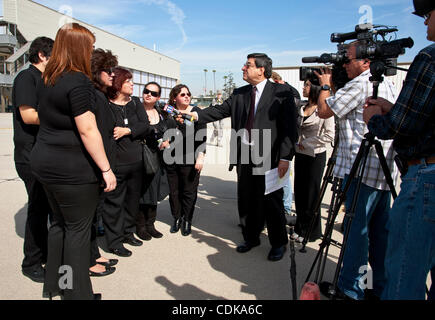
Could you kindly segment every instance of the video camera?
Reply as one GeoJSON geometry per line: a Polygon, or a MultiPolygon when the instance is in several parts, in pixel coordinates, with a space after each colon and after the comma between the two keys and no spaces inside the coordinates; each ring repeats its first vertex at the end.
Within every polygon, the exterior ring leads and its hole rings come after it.
{"type": "Polygon", "coordinates": [[[405,48],[413,48],[414,42],[411,37],[388,41],[386,40],[386,36],[391,33],[399,31],[394,27],[389,27],[381,25],[363,24],[356,26],[354,32],[346,33],[333,33],[331,36],[331,41],[342,43],[345,41],[354,39],[359,41],[356,47],[356,59],[369,59],[374,66],[370,69],[372,74],[379,77],[383,75],[390,76],[397,74],[397,57],[405,53],[405,48]]]}
{"type": "MultiPolygon", "coordinates": [[[[355,27],[355,31],[347,33],[331,33],[331,42],[338,43],[338,49],[337,53],[327,53],[323,54],[319,57],[306,57],[302,58],[302,62],[307,63],[316,63],[333,64],[333,81],[337,89],[344,85],[349,80],[343,66],[344,63],[348,62],[347,53],[347,45],[343,43],[348,40],[358,40],[356,47],[356,59],[368,59],[372,62],[370,68],[372,76],[371,81],[382,81],[382,75],[390,76],[395,75],[398,69],[405,70],[397,67],[397,57],[405,53],[405,48],[412,48],[414,42],[411,37],[388,41],[386,38],[388,34],[399,31],[394,27],[389,27],[381,25],[373,25],[368,23],[366,24],[360,24],[355,27]],[[334,78],[334,68],[336,75],[334,78]]],[[[300,81],[311,80],[315,80],[314,68],[301,67],[300,72],[300,81]]]]}
{"type": "MultiPolygon", "coordinates": [[[[328,65],[332,65],[332,80],[336,89],[342,88],[350,79],[348,77],[343,65],[347,60],[345,45],[339,43],[337,53],[325,53],[320,56],[307,57],[303,57],[302,60],[303,63],[320,63],[328,65]]],[[[314,72],[315,71],[320,73],[320,68],[304,67],[300,67],[300,81],[304,81],[308,80],[315,85],[319,85],[318,79],[314,72]]]]}

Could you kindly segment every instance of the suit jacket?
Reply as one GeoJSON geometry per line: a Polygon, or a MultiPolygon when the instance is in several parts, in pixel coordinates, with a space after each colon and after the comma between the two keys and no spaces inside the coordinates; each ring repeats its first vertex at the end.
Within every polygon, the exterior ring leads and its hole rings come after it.
{"type": "MultiPolygon", "coordinates": [[[[297,110],[295,105],[293,93],[289,87],[267,81],[258,105],[254,120],[253,129],[259,129],[260,133],[259,143],[254,146],[254,154],[259,154],[268,143],[262,137],[265,129],[270,130],[270,150],[264,150],[271,153],[266,156],[260,153],[261,156],[265,156],[265,160],[261,165],[263,173],[269,169],[277,167],[280,159],[291,160],[294,155],[296,142],[298,138],[297,127],[297,110]]],[[[198,112],[199,123],[207,123],[222,119],[227,117],[231,117],[232,129],[238,133],[245,128],[250,108],[252,86],[248,85],[240,88],[235,89],[232,95],[220,105],[211,106],[198,112]]],[[[233,166],[241,163],[240,151],[244,149],[239,138],[235,141],[236,136],[232,135],[231,139],[230,162],[233,166]]],[[[240,133],[237,137],[242,137],[240,133]]]]}

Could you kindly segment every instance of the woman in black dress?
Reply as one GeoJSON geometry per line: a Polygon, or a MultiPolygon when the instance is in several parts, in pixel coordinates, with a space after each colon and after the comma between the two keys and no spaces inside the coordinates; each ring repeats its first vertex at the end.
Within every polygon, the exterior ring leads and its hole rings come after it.
{"type": "Polygon", "coordinates": [[[124,243],[134,246],[141,246],[143,242],[134,237],[137,216],[139,209],[139,201],[141,193],[143,169],[141,141],[153,132],[140,100],[136,97],[132,97],[133,89],[132,75],[128,70],[118,67],[113,70],[114,74],[113,85],[108,88],[109,105],[115,117],[115,127],[113,131],[113,136],[116,141],[116,155],[114,172],[116,176],[118,187],[113,191],[106,194],[103,217],[107,245],[110,251],[118,256],[125,257],[131,256],[132,252],[124,247],[124,243]]]}
{"type": "Polygon", "coordinates": [[[90,61],[95,37],[88,29],[76,23],[63,25],[58,31],[51,56],[41,82],[38,87],[40,127],[37,140],[31,154],[32,172],[43,185],[54,214],[48,237],[48,255],[44,288],[44,293],[51,295],[63,293],[65,299],[90,299],[101,298],[101,295],[94,295],[89,275],[91,232],[92,221],[98,201],[101,181],[105,184],[105,193],[116,189],[116,180],[105,153],[102,139],[95,120],[95,93],[91,79],[90,61]],[[61,273],[63,279],[58,279],[61,273]]]}
{"type": "MultiPolygon", "coordinates": [[[[197,198],[197,191],[199,183],[200,173],[202,170],[205,156],[207,135],[206,130],[206,124],[201,125],[183,122],[183,124],[177,123],[181,138],[174,141],[171,145],[177,156],[177,148],[182,148],[181,158],[176,156],[175,163],[166,166],[170,191],[169,199],[172,213],[174,219],[170,232],[174,233],[178,232],[181,226],[183,236],[188,236],[191,232],[191,227],[193,215],[197,198]],[[189,147],[188,144],[193,145],[193,149],[189,147]]],[[[197,107],[190,106],[191,98],[191,94],[189,89],[186,85],[180,84],[171,89],[169,100],[170,104],[177,109],[192,112],[199,110],[197,107]]]]}
{"type": "Polygon", "coordinates": [[[166,148],[170,148],[169,141],[163,141],[163,134],[170,128],[175,128],[176,124],[175,120],[162,111],[157,105],[161,94],[161,88],[159,84],[155,82],[151,82],[145,85],[143,92],[143,106],[150,124],[154,129],[154,137],[147,138],[145,142],[148,147],[158,161],[156,163],[158,167],[156,174],[144,174],[143,188],[144,192],[140,202],[140,210],[138,216],[136,228],[138,237],[147,241],[153,238],[160,238],[164,235],[155,229],[154,224],[156,220],[157,208],[157,203],[165,198],[169,194],[169,190],[167,176],[163,164],[163,159],[162,150],[166,148]]]}
{"type": "MultiPolygon", "coordinates": [[[[113,55],[110,50],[97,49],[92,52],[91,65],[92,78],[95,89],[96,101],[95,105],[96,111],[96,119],[98,128],[102,136],[104,147],[111,167],[115,168],[116,142],[113,137],[113,129],[115,126],[115,117],[109,106],[109,101],[106,95],[108,87],[112,86],[114,73],[113,70],[118,64],[117,57],[113,55]]],[[[91,276],[104,276],[112,273],[117,269],[113,266],[118,263],[118,259],[107,259],[100,254],[96,239],[97,235],[98,224],[102,218],[102,213],[104,209],[104,203],[105,193],[101,192],[99,201],[93,223],[91,235],[91,260],[89,272],[91,276]]]]}

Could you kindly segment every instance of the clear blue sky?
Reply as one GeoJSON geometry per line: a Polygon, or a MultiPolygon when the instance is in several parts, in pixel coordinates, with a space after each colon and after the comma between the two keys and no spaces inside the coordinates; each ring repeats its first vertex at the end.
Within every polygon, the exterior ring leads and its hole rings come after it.
{"type": "Polygon", "coordinates": [[[361,6],[369,6],[371,11],[374,24],[384,24],[398,27],[397,38],[412,37],[416,43],[399,61],[411,61],[418,51],[429,44],[423,19],[411,14],[413,10],[412,0],[330,0],[326,1],[314,0],[271,0],[267,1],[249,0],[221,0],[217,1],[199,0],[97,0],[90,1],[77,0],[37,0],[37,2],[57,10],[63,5],[71,5],[73,17],[102,28],[151,49],[156,45],[157,51],[181,61],[181,82],[187,84],[196,96],[204,91],[204,69],[208,69],[207,80],[207,90],[213,89],[213,76],[211,70],[216,69],[216,86],[219,90],[223,85],[223,76],[229,72],[233,72],[237,86],[244,85],[240,70],[249,52],[266,52],[273,60],[274,66],[294,66],[301,65],[301,57],[336,51],[336,45],[329,41],[331,32],[351,32],[360,20],[368,16],[368,11],[361,6]]]}

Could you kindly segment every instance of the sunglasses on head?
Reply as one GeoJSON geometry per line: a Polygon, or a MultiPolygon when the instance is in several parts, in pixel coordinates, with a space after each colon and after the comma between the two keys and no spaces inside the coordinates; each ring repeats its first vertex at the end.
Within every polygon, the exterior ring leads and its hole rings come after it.
{"type": "Polygon", "coordinates": [[[185,97],[186,95],[190,97],[191,95],[191,93],[180,93],[181,98],[182,97],[185,97]]]}
{"type": "Polygon", "coordinates": [[[152,94],[150,95],[157,98],[158,96],[159,98],[159,93],[157,92],[152,91],[147,89],[144,89],[143,93],[144,95],[148,94],[152,94]]]}

